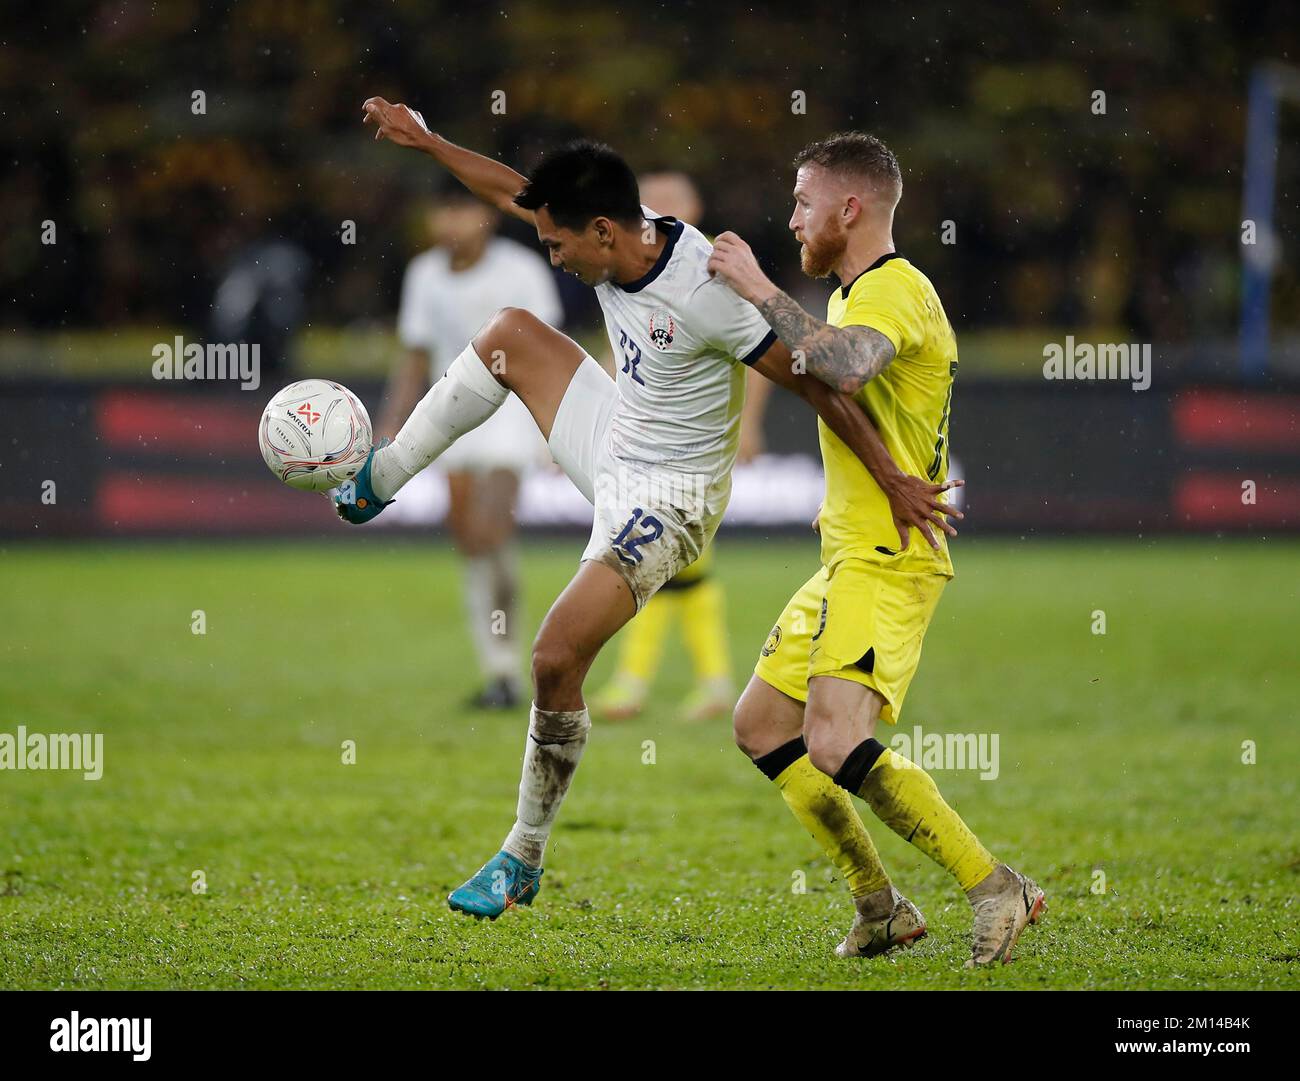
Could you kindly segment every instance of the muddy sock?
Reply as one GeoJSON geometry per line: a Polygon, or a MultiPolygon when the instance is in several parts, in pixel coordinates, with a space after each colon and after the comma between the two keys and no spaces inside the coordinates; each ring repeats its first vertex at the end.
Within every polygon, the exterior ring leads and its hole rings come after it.
{"type": "Polygon", "coordinates": [[[540,867],[551,828],[582,754],[590,727],[590,718],[586,708],[575,711],[544,711],[533,704],[517,809],[517,819],[502,848],[532,868],[540,867]]]}

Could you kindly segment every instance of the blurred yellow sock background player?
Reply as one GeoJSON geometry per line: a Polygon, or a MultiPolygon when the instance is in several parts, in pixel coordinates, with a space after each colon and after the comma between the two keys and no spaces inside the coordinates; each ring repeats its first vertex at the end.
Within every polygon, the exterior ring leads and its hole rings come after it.
{"type": "Polygon", "coordinates": [[[641,712],[675,623],[680,629],[694,673],[694,687],[684,706],[687,714],[694,721],[724,715],[732,709],[735,699],[725,621],[725,597],[722,587],[712,575],[714,556],[711,545],[700,558],[669,581],[624,631],[615,674],[597,695],[593,706],[608,719],[627,719],[641,712]]]}
{"type": "MultiPolygon", "coordinates": [[[[623,631],[615,672],[608,683],[593,697],[592,708],[607,719],[626,719],[641,713],[663,656],[665,643],[675,624],[679,628],[693,669],[694,686],[683,707],[688,718],[698,720],[727,715],[736,704],[725,616],[725,593],[713,573],[715,541],[697,560],[669,581],[623,631]]],[[[654,210],[697,226],[704,210],[700,196],[689,176],[680,172],[650,173],[638,179],[643,203],[654,210]]],[[[763,451],[762,426],[771,383],[752,370],[747,373],[746,401],[741,424],[741,440],[736,464],[745,464],[763,451]]]]}

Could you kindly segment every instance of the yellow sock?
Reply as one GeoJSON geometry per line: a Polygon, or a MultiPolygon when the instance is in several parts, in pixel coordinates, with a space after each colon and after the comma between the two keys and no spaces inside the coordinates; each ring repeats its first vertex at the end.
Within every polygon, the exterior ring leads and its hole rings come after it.
{"type": "Polygon", "coordinates": [[[962,890],[969,890],[995,869],[997,862],[954,810],[943,800],[933,779],[921,768],[886,747],[867,773],[859,794],[885,824],[955,876],[962,890]]]}
{"type": "Polygon", "coordinates": [[[709,579],[683,589],[677,596],[682,622],[683,635],[694,666],[697,681],[729,679],[731,668],[724,614],[725,600],[721,585],[715,580],[709,579]]]}
{"type": "Polygon", "coordinates": [[[654,596],[632,620],[627,627],[617,666],[619,673],[648,684],[653,678],[658,666],[663,646],[679,597],[669,593],[660,592],[654,596]]]}
{"type": "MultiPolygon", "coordinates": [[[[854,899],[887,887],[890,882],[873,842],[848,793],[814,767],[805,752],[776,776],[774,780],[791,811],[823,849],[846,881],[854,899]]],[[[763,758],[756,763],[762,769],[763,758]]]]}

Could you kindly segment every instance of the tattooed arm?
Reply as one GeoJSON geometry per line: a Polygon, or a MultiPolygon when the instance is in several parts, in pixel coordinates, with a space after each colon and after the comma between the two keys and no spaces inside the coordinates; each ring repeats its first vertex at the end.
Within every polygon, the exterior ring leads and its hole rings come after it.
{"type": "Polygon", "coordinates": [[[783,343],[796,358],[802,357],[806,371],[844,394],[853,395],[892,361],[895,355],[894,346],[885,335],[867,326],[835,327],[813,317],[784,292],[779,290],[756,306],[783,343]]]}
{"type": "Polygon", "coordinates": [[[733,233],[723,233],[716,240],[708,266],[711,273],[721,276],[737,294],[754,305],[797,360],[802,359],[805,371],[842,393],[853,395],[895,358],[895,348],[887,337],[878,331],[866,326],[836,327],[812,316],[764,275],[747,244],[733,233]]]}
{"type": "Polygon", "coordinates": [[[942,493],[963,484],[961,480],[951,480],[939,485],[903,472],[894,461],[869,416],[857,401],[807,374],[798,374],[789,350],[782,342],[773,343],[751,369],[800,397],[811,405],[831,429],[862,462],[887,498],[900,540],[900,550],[909,547],[909,528],[917,528],[931,547],[937,550],[940,546],[931,527],[936,526],[953,537],[958,533],[948,519],[961,519],[963,514],[942,500],[942,493]]]}

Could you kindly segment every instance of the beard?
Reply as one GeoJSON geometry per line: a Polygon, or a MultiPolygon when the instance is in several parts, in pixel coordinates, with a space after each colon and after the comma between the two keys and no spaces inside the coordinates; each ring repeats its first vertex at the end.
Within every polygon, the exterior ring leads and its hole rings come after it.
{"type": "Polygon", "coordinates": [[[815,278],[825,278],[831,274],[835,265],[840,261],[847,247],[847,230],[837,220],[833,225],[828,223],[827,228],[815,241],[806,238],[801,249],[801,268],[806,275],[815,278]]]}

